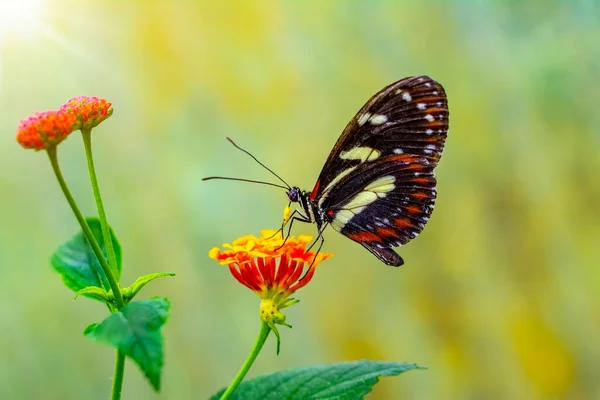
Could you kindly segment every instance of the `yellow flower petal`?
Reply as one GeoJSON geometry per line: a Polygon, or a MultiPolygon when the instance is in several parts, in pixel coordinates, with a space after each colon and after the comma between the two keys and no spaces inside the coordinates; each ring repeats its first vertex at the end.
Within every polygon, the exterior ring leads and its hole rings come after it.
{"type": "Polygon", "coordinates": [[[263,239],[267,239],[271,238],[276,237],[275,235],[278,231],[270,229],[266,229],[261,231],[261,238],[263,239]]]}
{"type": "Polygon", "coordinates": [[[210,259],[211,258],[217,260],[221,252],[219,248],[217,247],[215,247],[211,249],[208,254],[210,259]]]}
{"type": "Polygon", "coordinates": [[[298,238],[298,242],[307,243],[313,240],[313,237],[309,235],[300,235],[298,238]]]}

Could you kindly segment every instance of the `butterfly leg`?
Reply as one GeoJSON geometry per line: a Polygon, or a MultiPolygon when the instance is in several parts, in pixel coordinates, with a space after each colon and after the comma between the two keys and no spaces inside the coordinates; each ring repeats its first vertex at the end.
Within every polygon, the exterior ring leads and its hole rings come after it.
{"type": "MultiPolygon", "coordinates": [[[[275,233],[266,239],[271,239],[277,235],[277,234],[281,232],[283,236],[283,231],[286,223],[285,219],[282,223],[281,228],[274,232],[275,233]]],[[[289,219],[288,220],[289,222],[289,219]]]]}
{"type": "Polygon", "coordinates": [[[320,239],[320,243],[318,247],[314,257],[313,260],[304,274],[300,279],[301,280],[305,277],[307,273],[311,270],[316,259],[324,243],[323,231],[324,231],[327,225],[325,225],[318,229],[318,235],[309,248],[306,251],[308,252],[320,239]]]}
{"type": "MultiPolygon", "coordinates": [[[[289,223],[288,230],[284,240],[281,246],[280,246],[275,250],[277,250],[284,246],[291,234],[291,230],[293,225],[293,222],[297,220],[298,221],[307,223],[311,223],[312,221],[311,219],[303,215],[300,210],[296,209],[295,209],[290,216],[289,220],[288,218],[289,223]],[[295,216],[295,214],[299,214],[299,216],[295,216]]],[[[283,234],[283,225],[281,229],[281,230],[283,234]]]]}
{"type": "MultiPolygon", "coordinates": [[[[285,211],[284,214],[284,218],[282,222],[281,228],[276,231],[273,235],[268,238],[269,239],[271,239],[281,232],[283,237],[283,232],[285,225],[289,222],[291,217],[298,211],[296,210],[294,210],[291,215],[287,216],[285,216],[285,211]]],[[[291,201],[286,208],[286,210],[290,208],[291,201]]]]}

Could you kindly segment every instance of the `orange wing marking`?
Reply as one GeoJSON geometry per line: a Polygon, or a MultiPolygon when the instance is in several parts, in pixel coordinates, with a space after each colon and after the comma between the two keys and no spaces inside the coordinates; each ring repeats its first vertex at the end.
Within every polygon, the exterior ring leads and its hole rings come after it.
{"type": "Polygon", "coordinates": [[[354,234],[348,235],[349,238],[356,241],[361,242],[382,242],[382,239],[376,234],[369,232],[360,232],[354,234]]]}

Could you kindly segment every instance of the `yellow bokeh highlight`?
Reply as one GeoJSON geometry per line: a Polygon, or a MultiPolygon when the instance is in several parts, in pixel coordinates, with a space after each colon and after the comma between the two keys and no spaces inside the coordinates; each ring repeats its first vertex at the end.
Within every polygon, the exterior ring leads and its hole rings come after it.
{"type": "Polygon", "coordinates": [[[523,310],[512,316],[509,327],[512,336],[513,346],[516,356],[520,362],[524,373],[535,388],[543,396],[557,398],[567,396],[576,375],[575,362],[569,350],[562,342],[559,337],[542,318],[534,313],[523,310]]]}

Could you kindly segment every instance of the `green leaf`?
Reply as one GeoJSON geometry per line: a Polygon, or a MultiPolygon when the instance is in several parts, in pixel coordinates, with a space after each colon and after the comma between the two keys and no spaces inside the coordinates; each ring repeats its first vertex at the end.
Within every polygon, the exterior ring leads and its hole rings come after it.
{"type": "MultiPolygon", "coordinates": [[[[108,291],[110,287],[102,269],[91,247],[82,231],[81,231],[66,242],[59,246],[52,255],[50,261],[51,265],[62,277],[64,284],[70,289],[77,292],[87,287],[92,286],[101,287],[108,291]]],[[[106,252],[105,243],[102,236],[100,221],[94,217],[88,217],[86,220],[91,230],[106,258],[106,252]]],[[[117,280],[119,279],[121,270],[121,247],[111,228],[111,234],[117,260],[117,267],[111,266],[117,280]]],[[[95,298],[89,294],[84,295],[95,298]]]]}
{"type": "Polygon", "coordinates": [[[147,284],[153,280],[161,277],[174,276],[176,275],[173,273],[168,273],[163,272],[159,273],[154,273],[150,274],[140,277],[129,287],[122,289],[122,293],[124,298],[127,302],[133,299],[142,288],[147,284]]]}
{"type": "Polygon", "coordinates": [[[155,390],[159,392],[161,372],[163,361],[163,341],[161,333],[161,328],[166,322],[169,316],[170,304],[168,299],[161,297],[156,297],[148,300],[132,302],[108,317],[99,324],[92,324],[85,329],[84,335],[95,341],[110,345],[121,351],[133,360],[140,368],[155,390]]]}
{"type": "MultiPolygon", "coordinates": [[[[231,398],[249,400],[256,399],[265,400],[288,399],[331,399],[342,400],[362,399],[364,395],[370,392],[381,376],[394,376],[407,371],[424,368],[414,364],[394,362],[382,362],[365,360],[335,364],[306,367],[285,370],[255,378],[241,383],[231,398]]],[[[225,389],[211,397],[211,399],[219,399],[225,389]]]]}
{"type": "Polygon", "coordinates": [[[82,295],[86,295],[89,297],[99,300],[108,304],[114,304],[114,298],[112,294],[108,292],[104,289],[96,286],[89,286],[76,292],[75,299],[82,295]]]}

